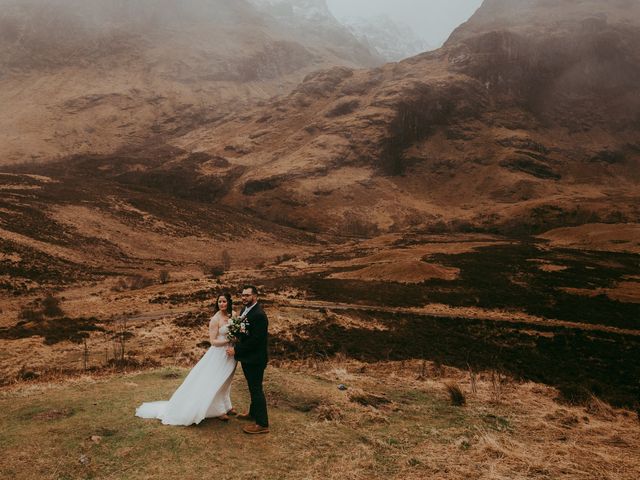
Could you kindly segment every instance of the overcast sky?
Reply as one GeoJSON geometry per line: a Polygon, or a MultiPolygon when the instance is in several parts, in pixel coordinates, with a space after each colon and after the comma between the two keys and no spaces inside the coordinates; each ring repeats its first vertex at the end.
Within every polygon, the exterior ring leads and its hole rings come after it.
{"type": "Polygon", "coordinates": [[[481,4],[483,0],[327,0],[330,9],[337,18],[352,17],[362,17],[377,16],[381,14],[387,15],[394,20],[407,24],[430,45],[438,47],[445,41],[453,29],[468,19],[481,4]]]}

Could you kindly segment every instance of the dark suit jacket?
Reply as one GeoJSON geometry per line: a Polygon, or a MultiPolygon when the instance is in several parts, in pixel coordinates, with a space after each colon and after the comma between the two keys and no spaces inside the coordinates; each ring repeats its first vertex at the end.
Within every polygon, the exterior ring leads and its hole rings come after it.
{"type": "Polygon", "coordinates": [[[246,318],[248,322],[247,334],[242,336],[240,340],[235,346],[235,359],[240,362],[248,364],[258,364],[266,366],[268,359],[267,347],[268,341],[268,319],[260,304],[258,302],[249,312],[246,318]]]}

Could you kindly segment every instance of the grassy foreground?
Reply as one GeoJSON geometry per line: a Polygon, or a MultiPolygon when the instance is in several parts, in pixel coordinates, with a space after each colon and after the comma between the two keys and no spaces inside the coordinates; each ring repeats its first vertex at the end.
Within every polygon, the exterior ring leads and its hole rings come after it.
{"type": "MultiPolygon", "coordinates": [[[[474,382],[463,372],[404,362],[388,362],[373,365],[334,360],[317,365],[291,364],[268,368],[266,385],[273,433],[261,436],[246,436],[240,431],[243,422],[233,419],[227,424],[211,418],[193,427],[167,427],[157,421],[134,418],[134,408],[143,401],[167,399],[185,376],[186,369],[161,369],[102,377],[82,377],[55,382],[18,385],[0,392],[1,452],[0,477],[19,479],[43,478],[52,479],[92,478],[109,479],[169,478],[271,479],[478,478],[525,478],[636,479],[640,471],[632,453],[640,447],[640,426],[634,414],[598,403],[579,407],[556,404],[553,389],[532,383],[518,384],[481,375],[474,382]],[[452,406],[443,383],[456,382],[467,395],[466,406],[452,406]],[[341,382],[349,387],[343,391],[336,388],[341,382]]],[[[247,392],[241,373],[237,371],[232,394],[238,409],[246,408],[247,392]]]]}

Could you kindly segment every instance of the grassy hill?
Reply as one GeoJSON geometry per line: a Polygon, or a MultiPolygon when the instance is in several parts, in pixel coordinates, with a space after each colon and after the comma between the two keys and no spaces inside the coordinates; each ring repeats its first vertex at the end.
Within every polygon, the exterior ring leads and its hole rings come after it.
{"type": "MultiPolygon", "coordinates": [[[[186,374],[186,369],[160,369],[97,377],[85,376],[45,383],[22,383],[0,392],[0,447],[3,452],[0,474],[3,478],[84,478],[117,479],[152,478],[297,479],[452,478],[633,479],[640,473],[640,467],[631,453],[640,447],[637,417],[628,411],[613,409],[596,400],[583,407],[558,404],[552,388],[532,383],[519,383],[488,373],[471,376],[466,372],[422,362],[387,362],[364,364],[338,357],[318,363],[285,362],[268,368],[266,384],[273,433],[255,438],[241,433],[242,422],[234,419],[227,423],[210,418],[193,427],[166,427],[156,421],[134,418],[134,408],[143,401],[167,399],[186,374]],[[452,406],[445,384],[458,384],[466,398],[465,406],[452,406]],[[341,382],[348,387],[343,391],[336,388],[341,382]]],[[[238,409],[244,409],[248,397],[242,377],[238,373],[231,393],[238,409]]]]}

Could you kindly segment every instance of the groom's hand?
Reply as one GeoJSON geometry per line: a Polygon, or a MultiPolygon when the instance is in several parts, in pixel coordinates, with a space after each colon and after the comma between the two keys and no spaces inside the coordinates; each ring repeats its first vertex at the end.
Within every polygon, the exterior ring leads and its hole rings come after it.
{"type": "Polygon", "coordinates": [[[235,349],[232,347],[228,347],[226,350],[227,355],[232,357],[235,356],[235,349]]]}

